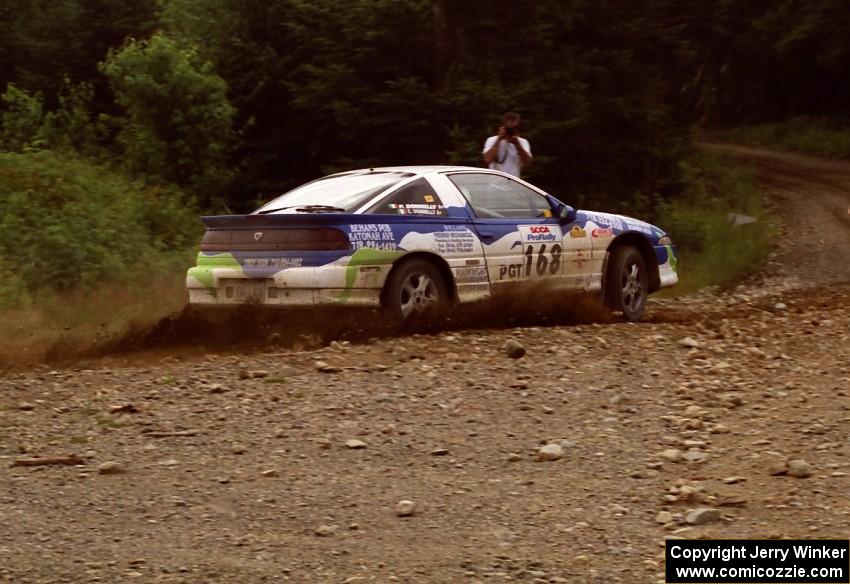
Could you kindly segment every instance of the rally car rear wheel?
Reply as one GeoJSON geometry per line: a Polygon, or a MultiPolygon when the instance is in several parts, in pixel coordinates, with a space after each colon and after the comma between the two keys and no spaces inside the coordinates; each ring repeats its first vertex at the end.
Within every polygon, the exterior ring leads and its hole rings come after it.
{"type": "Polygon", "coordinates": [[[636,248],[629,246],[622,246],[614,249],[611,254],[606,275],[606,283],[605,292],[607,306],[613,310],[622,312],[624,319],[630,322],[636,322],[641,319],[645,311],[649,285],[648,274],[645,262],[641,254],[636,248]]]}
{"type": "Polygon", "coordinates": [[[394,318],[403,321],[408,321],[422,317],[436,316],[444,310],[448,303],[449,298],[446,285],[438,269],[430,262],[420,259],[412,259],[396,267],[391,274],[386,286],[384,302],[394,318]]]}

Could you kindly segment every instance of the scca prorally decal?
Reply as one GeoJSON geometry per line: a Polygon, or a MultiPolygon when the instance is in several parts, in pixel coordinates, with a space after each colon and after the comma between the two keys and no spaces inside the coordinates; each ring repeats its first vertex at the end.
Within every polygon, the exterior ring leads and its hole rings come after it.
{"type": "Polygon", "coordinates": [[[554,225],[519,225],[518,229],[523,242],[537,243],[540,242],[552,242],[561,241],[563,237],[560,226],[554,225]]]}

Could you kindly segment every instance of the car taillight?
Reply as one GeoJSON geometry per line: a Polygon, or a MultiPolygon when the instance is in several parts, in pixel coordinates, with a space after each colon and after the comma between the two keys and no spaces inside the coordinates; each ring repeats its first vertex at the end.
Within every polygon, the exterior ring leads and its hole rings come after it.
{"type": "Polygon", "coordinates": [[[673,245],[673,242],[670,236],[666,235],[660,238],[658,242],[659,245],[673,245]]]}
{"type": "Polygon", "coordinates": [[[349,242],[347,236],[341,230],[330,228],[291,228],[287,229],[223,230],[206,230],[201,243],[201,251],[212,252],[239,251],[316,251],[345,250],[349,249],[349,242]]]}

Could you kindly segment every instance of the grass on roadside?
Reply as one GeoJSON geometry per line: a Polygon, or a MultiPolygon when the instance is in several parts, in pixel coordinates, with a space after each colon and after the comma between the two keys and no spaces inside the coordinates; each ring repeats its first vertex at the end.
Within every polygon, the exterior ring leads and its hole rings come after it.
{"type": "Polygon", "coordinates": [[[697,154],[681,164],[686,187],[681,196],[661,204],[656,220],[658,225],[669,232],[679,247],[679,266],[680,284],[671,290],[668,294],[679,295],[712,285],[728,285],[759,269],[769,253],[776,228],[773,221],[764,210],[760,191],[753,174],[726,159],[706,154],[697,154]],[[755,217],[757,222],[735,226],[729,218],[730,212],[755,217]]]}
{"type": "Polygon", "coordinates": [[[185,304],[184,273],[190,264],[201,229],[195,204],[176,188],[132,180],[117,171],[63,152],[30,151],[21,153],[0,152],[0,365],[13,367],[48,358],[82,354],[102,341],[124,334],[134,323],[151,323],[179,309],[185,304]]]}
{"type": "Polygon", "coordinates": [[[161,319],[180,311],[186,303],[184,284],[184,266],[172,274],[160,277],[148,283],[131,286],[115,284],[61,294],[41,293],[38,300],[22,307],[0,311],[0,366],[14,368],[44,361],[84,354],[106,342],[120,338],[133,329],[153,325],[161,319]]]}
{"type": "Polygon", "coordinates": [[[794,118],[787,121],[742,127],[721,131],[715,136],[726,141],[749,145],[782,149],[824,157],[850,159],[850,130],[830,120],[819,120],[808,118],[794,118]]]}

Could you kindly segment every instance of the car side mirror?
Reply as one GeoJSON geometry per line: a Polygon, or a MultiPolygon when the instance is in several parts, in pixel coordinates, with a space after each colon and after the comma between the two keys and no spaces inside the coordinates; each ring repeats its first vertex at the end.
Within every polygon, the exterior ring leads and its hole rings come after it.
{"type": "Polygon", "coordinates": [[[547,194],[546,196],[552,208],[554,216],[558,219],[559,224],[567,224],[576,220],[577,210],[572,207],[563,203],[552,196],[547,194]]]}
{"type": "Polygon", "coordinates": [[[577,216],[577,212],[575,208],[571,207],[571,206],[560,203],[555,210],[556,216],[560,224],[567,224],[571,223],[575,221],[577,216]]]}

